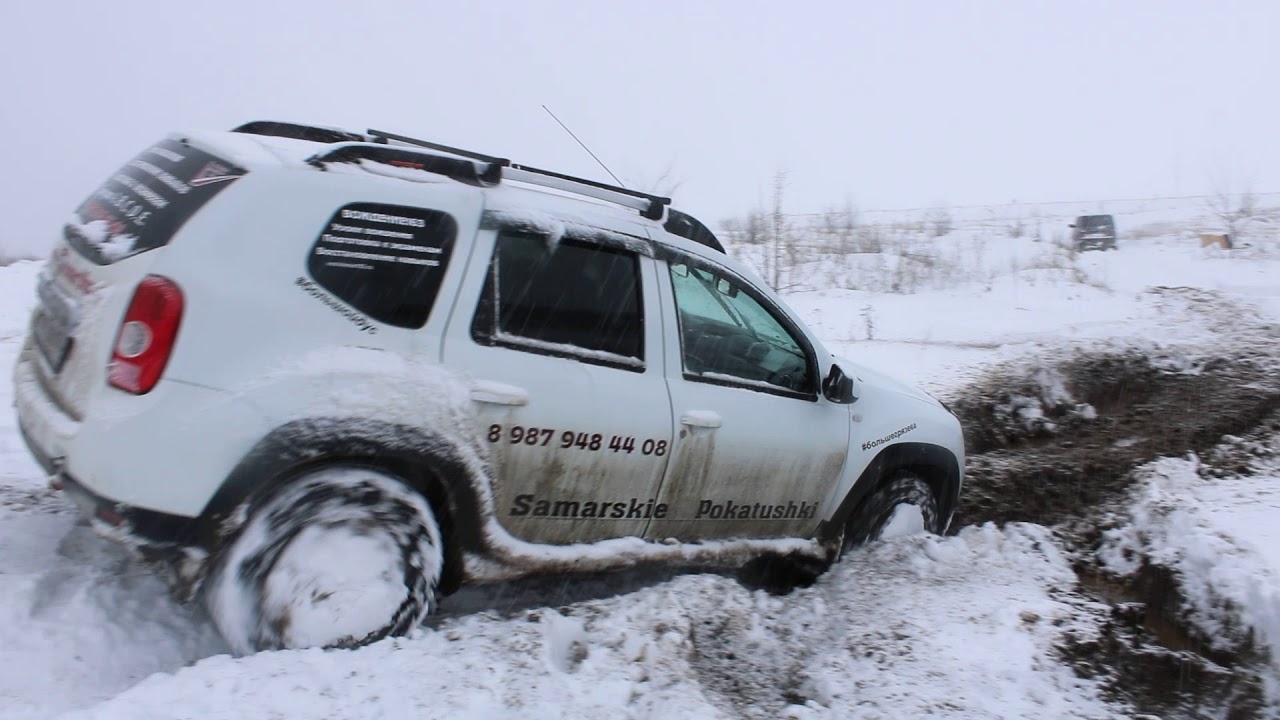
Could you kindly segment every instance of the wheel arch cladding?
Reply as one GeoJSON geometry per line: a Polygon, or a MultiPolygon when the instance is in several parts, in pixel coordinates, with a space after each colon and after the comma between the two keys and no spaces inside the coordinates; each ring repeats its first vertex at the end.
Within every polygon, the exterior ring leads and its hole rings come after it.
{"type": "Polygon", "coordinates": [[[443,438],[421,428],[370,419],[314,418],[289,422],[268,434],[237,464],[202,512],[197,542],[217,557],[223,545],[235,535],[226,531],[226,524],[245,503],[263,502],[300,475],[317,467],[344,464],[368,467],[395,475],[426,497],[436,517],[444,541],[445,565],[439,591],[446,595],[455,591],[462,581],[463,551],[483,548],[483,503],[475,485],[483,479],[476,477],[463,450],[443,438]]]}
{"type": "Polygon", "coordinates": [[[832,516],[832,521],[826,525],[827,533],[833,537],[840,532],[862,500],[896,472],[907,471],[914,473],[930,486],[938,500],[940,518],[948,525],[956,506],[962,478],[958,459],[954,453],[942,446],[925,443],[904,442],[890,445],[882,449],[864,470],[832,516]]]}

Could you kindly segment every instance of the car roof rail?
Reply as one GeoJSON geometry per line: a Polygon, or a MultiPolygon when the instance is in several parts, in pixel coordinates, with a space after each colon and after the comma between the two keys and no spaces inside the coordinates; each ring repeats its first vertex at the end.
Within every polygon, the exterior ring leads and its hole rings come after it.
{"type": "Polygon", "coordinates": [[[386,143],[392,141],[423,148],[449,153],[454,155],[504,167],[512,163],[507,159],[436,143],[374,129],[368,129],[367,134],[376,142],[386,143]]]}
{"type": "Polygon", "coordinates": [[[501,166],[490,163],[478,163],[465,157],[454,157],[408,148],[365,142],[336,143],[333,148],[307,158],[306,163],[323,170],[329,163],[358,163],[363,160],[414,170],[419,170],[443,176],[478,187],[492,187],[501,181],[501,166]]]}
{"type": "Polygon", "coordinates": [[[654,220],[660,220],[664,217],[665,209],[671,202],[670,198],[662,197],[596,181],[520,164],[515,164],[506,159],[378,130],[370,128],[367,133],[376,140],[393,141],[448,153],[484,162],[497,167],[499,176],[512,180],[582,195],[622,205],[639,211],[642,216],[654,220]]]}
{"type": "Polygon", "coordinates": [[[655,196],[607,184],[519,164],[514,164],[503,173],[509,179],[543,187],[556,189],[602,200],[637,210],[644,217],[651,220],[663,220],[666,207],[671,203],[670,198],[655,196]]]}
{"type": "Polygon", "coordinates": [[[331,128],[276,121],[251,121],[234,128],[232,132],[297,139],[330,144],[341,142],[367,142],[369,138],[359,134],[336,128],[331,128]]]}
{"type": "Polygon", "coordinates": [[[507,159],[371,128],[365,135],[340,129],[274,121],[252,121],[234,128],[232,132],[289,138],[329,144],[336,147],[306,159],[309,164],[323,169],[327,163],[354,163],[364,160],[435,173],[469,184],[484,187],[495,186],[505,179],[581,195],[634,209],[645,218],[658,221],[667,218],[668,231],[723,251],[718,242],[705,226],[684,213],[668,216],[667,209],[672,199],[622,187],[526,165],[516,164],[507,159]],[[698,226],[684,233],[670,227],[693,228],[684,218],[698,226]],[[419,148],[448,154],[445,156],[418,151],[411,148],[419,148]],[[711,244],[698,238],[711,237],[711,244]]]}

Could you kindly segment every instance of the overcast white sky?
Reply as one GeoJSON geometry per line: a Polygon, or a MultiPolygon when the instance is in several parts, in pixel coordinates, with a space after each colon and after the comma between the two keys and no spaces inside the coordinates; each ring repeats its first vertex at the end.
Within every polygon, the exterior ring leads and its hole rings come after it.
{"type": "Polygon", "coordinates": [[[1035,1],[1021,0],[830,2],[448,2],[216,0],[198,3],[17,0],[0,5],[0,126],[8,165],[0,180],[9,220],[0,231],[0,248],[44,250],[66,216],[111,170],[172,128],[228,128],[250,119],[282,119],[363,129],[374,127],[510,157],[520,162],[602,179],[609,179],[540,107],[546,103],[628,184],[652,190],[664,175],[679,183],[675,204],[712,224],[766,205],[773,174],[788,171],[787,210],[810,213],[852,202],[863,209],[1194,194],[1210,190],[1214,183],[1280,192],[1280,2],[1215,0],[1035,1]]]}

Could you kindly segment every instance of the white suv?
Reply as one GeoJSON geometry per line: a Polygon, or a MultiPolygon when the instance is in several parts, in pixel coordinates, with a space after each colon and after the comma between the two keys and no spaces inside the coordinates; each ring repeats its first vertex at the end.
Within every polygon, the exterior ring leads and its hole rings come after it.
{"type": "Polygon", "coordinates": [[[15,375],[17,415],[31,451],[102,532],[163,563],[179,597],[201,597],[235,649],[356,645],[415,628],[442,596],[469,582],[651,562],[738,563],[763,556],[825,563],[904,517],[940,533],[951,517],[963,479],[964,451],[959,421],[931,396],[832,356],[792,312],[695,219],[668,207],[669,200],[388,133],[358,133],[257,121],[228,132],[175,133],[127,163],[74,212],[39,281],[39,301],[15,375]]]}

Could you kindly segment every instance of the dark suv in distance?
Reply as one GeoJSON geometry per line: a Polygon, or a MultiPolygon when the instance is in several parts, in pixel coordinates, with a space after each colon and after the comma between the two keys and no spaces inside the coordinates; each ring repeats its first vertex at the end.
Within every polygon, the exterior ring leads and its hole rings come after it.
{"type": "Polygon", "coordinates": [[[1096,249],[1103,249],[1112,250],[1116,249],[1116,233],[1113,215],[1087,215],[1077,217],[1074,223],[1069,226],[1073,228],[1072,241],[1076,250],[1081,251],[1096,249]]]}

